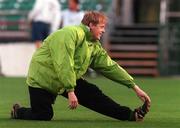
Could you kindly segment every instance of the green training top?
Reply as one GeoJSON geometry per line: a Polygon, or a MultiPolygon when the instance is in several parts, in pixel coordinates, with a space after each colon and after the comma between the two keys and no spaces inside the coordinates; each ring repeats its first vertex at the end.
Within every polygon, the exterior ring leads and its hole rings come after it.
{"type": "Polygon", "coordinates": [[[73,91],[76,84],[76,80],[81,78],[86,72],[89,66],[95,70],[96,70],[106,77],[110,79],[126,86],[130,88],[134,86],[135,84],[132,77],[122,68],[114,61],[110,58],[106,52],[102,47],[99,41],[93,41],[91,34],[88,27],[82,24],[78,26],[71,26],[65,27],[55,32],[50,35],[44,40],[43,44],[34,54],[31,61],[28,73],[27,80],[27,84],[32,87],[43,88],[55,94],[62,93],[64,90],[69,91],[73,91]]]}

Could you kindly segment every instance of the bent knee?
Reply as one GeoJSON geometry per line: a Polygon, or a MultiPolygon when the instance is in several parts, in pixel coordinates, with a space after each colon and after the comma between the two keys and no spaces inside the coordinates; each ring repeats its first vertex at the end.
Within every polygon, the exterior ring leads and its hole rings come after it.
{"type": "Polygon", "coordinates": [[[40,120],[44,121],[48,121],[52,120],[53,116],[53,113],[48,113],[46,114],[42,114],[39,119],[40,120]]]}

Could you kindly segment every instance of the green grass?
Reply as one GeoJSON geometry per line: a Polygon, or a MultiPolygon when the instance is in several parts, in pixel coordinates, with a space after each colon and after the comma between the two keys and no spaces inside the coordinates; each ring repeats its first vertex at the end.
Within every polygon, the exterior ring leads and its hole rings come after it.
{"type": "MultiPolygon", "coordinates": [[[[5,78],[1,77],[0,80],[0,128],[118,128],[171,128],[179,128],[180,126],[179,119],[180,121],[180,106],[179,102],[180,92],[180,79],[176,78],[137,78],[136,81],[137,84],[150,95],[152,102],[151,110],[143,122],[138,122],[119,121],[99,114],[80,106],[75,110],[70,110],[66,107],[68,106],[67,100],[61,97],[58,97],[54,106],[54,110],[55,114],[53,120],[48,122],[44,121],[36,121],[14,120],[10,119],[10,110],[13,103],[19,102],[23,105],[27,106],[29,105],[28,92],[25,82],[25,78],[5,78]]],[[[104,92],[106,94],[122,105],[126,105],[134,108],[141,105],[141,101],[137,98],[135,94],[132,90],[120,85],[113,82],[102,77],[99,77],[94,79],[88,78],[87,79],[92,82],[97,84],[104,92]]]]}

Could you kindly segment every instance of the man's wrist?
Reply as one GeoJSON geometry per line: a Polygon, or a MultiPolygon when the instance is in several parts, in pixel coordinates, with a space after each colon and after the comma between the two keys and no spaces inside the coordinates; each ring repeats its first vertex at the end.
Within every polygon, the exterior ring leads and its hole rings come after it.
{"type": "Polygon", "coordinates": [[[138,85],[134,85],[133,88],[134,91],[137,91],[139,89],[138,85]]]}
{"type": "Polygon", "coordinates": [[[70,93],[68,92],[74,92],[74,88],[70,88],[72,89],[66,89],[66,92],[70,93]]]}

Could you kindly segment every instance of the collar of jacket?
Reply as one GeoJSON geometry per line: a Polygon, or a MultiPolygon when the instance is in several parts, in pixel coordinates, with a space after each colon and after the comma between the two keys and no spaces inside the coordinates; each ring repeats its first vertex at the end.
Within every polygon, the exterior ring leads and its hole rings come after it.
{"type": "Polygon", "coordinates": [[[98,42],[98,40],[93,40],[92,33],[90,32],[90,28],[87,26],[81,23],[80,26],[84,31],[86,36],[86,39],[93,43],[98,42]]]}

